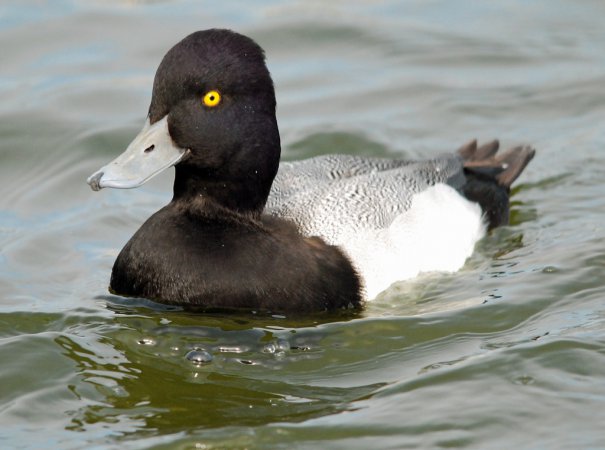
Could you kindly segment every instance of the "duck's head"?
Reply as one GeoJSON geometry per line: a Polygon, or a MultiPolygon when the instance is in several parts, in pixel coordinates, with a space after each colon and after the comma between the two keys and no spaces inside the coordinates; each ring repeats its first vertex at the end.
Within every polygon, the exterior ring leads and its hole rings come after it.
{"type": "Polygon", "coordinates": [[[275,97],[273,83],[265,63],[263,50],[251,39],[231,31],[213,29],[193,33],[174,46],[164,57],[155,75],[151,104],[145,125],[123,154],[90,176],[87,181],[94,191],[105,187],[124,188],[136,188],[172,164],[176,166],[174,191],[175,200],[201,195],[208,197],[224,206],[241,211],[260,212],[264,205],[279,164],[280,142],[275,113],[275,97]]]}

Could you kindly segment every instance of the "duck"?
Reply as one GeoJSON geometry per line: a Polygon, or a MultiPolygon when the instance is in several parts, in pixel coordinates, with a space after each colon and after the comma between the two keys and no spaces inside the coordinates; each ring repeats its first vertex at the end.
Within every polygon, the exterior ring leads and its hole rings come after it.
{"type": "Polygon", "coordinates": [[[136,188],[169,167],[175,167],[172,201],[148,218],[121,250],[112,268],[109,290],[116,295],[141,298],[198,310],[245,310],[293,313],[359,309],[395,282],[432,271],[457,271],[490,228],[508,223],[510,187],[536,153],[530,146],[518,146],[500,154],[498,140],[479,146],[474,140],[449,154],[416,161],[334,154],[280,164],[281,146],[276,114],[275,88],[262,49],[253,39],[225,28],[193,32],[170,49],[163,58],[155,74],[150,106],[143,128],[121,155],[89,176],[87,182],[95,192],[103,188],[136,188]]]}

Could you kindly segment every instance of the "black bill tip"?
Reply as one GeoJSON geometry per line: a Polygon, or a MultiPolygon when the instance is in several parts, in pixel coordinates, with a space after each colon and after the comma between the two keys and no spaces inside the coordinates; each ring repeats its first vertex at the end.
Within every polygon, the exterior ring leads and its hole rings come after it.
{"type": "Polygon", "coordinates": [[[94,191],[98,191],[101,189],[100,182],[100,181],[104,174],[104,172],[100,171],[102,172],[97,172],[89,177],[87,180],[87,182],[94,191]]]}

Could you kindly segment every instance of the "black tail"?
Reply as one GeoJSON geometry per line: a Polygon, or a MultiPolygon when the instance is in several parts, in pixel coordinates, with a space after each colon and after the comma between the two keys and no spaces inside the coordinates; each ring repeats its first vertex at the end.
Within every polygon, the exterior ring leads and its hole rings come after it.
{"type": "Polygon", "coordinates": [[[535,150],[529,146],[517,146],[498,155],[499,142],[495,140],[478,147],[476,139],[459,148],[458,153],[464,160],[464,169],[467,182],[462,188],[463,194],[470,200],[479,203],[488,221],[490,229],[508,223],[509,217],[509,203],[510,187],[522,172],[535,155],[535,150]]]}

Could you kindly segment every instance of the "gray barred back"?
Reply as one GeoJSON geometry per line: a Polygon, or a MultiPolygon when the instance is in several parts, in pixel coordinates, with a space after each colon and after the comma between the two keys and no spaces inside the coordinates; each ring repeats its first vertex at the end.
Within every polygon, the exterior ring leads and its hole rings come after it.
{"type": "Polygon", "coordinates": [[[291,220],[299,226],[301,232],[308,236],[321,236],[331,244],[338,244],[340,236],[364,230],[388,228],[395,218],[409,211],[412,196],[438,183],[445,183],[457,189],[464,185],[463,160],[458,154],[449,154],[440,157],[419,161],[361,157],[350,155],[325,155],[299,161],[281,163],[266,205],[266,210],[269,214],[291,220]]]}

